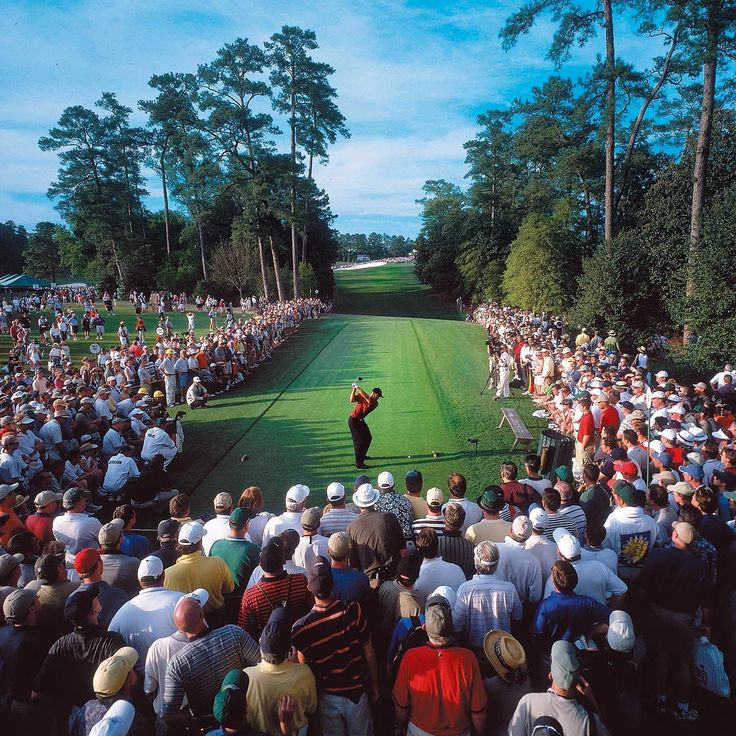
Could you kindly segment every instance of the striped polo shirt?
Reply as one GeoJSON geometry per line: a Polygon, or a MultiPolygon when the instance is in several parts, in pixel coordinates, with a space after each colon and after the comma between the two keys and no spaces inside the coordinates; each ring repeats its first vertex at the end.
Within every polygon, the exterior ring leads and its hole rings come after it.
{"type": "Polygon", "coordinates": [[[307,588],[307,577],[302,574],[290,574],[284,572],[273,578],[264,577],[245,591],[241,602],[237,624],[257,640],[265,627],[271,613],[276,607],[287,607],[293,621],[306,613],[314,603],[314,598],[307,588]]]}
{"type": "Polygon", "coordinates": [[[314,673],[319,691],[345,697],[356,703],[363,694],[366,675],[362,648],[370,642],[370,634],[360,606],[356,601],[346,602],[335,599],[326,605],[316,604],[311,611],[296,622],[292,629],[292,644],[304,657],[314,673]]]}
{"type": "Polygon", "coordinates": [[[243,669],[257,664],[261,659],[259,645],[239,627],[231,624],[217,629],[210,629],[188,643],[171,658],[166,669],[164,695],[163,716],[172,715],[180,711],[185,695],[192,712],[200,717],[212,714],[213,702],[225,676],[232,669],[243,669]]]}

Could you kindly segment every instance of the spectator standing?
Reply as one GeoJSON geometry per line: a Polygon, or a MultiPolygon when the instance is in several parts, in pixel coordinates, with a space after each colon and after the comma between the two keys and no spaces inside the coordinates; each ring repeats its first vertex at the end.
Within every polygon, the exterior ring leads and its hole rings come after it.
{"type": "Polygon", "coordinates": [[[412,539],[412,523],[416,519],[413,506],[410,500],[404,496],[396,492],[394,477],[392,473],[385,471],[378,474],[377,485],[381,495],[375,506],[377,511],[393,513],[398,520],[406,540],[412,539]]]}
{"type": "Polygon", "coordinates": [[[225,597],[234,590],[234,580],[226,562],[218,557],[205,557],[202,553],[202,540],[206,532],[202,524],[194,521],[183,523],[179,530],[178,540],[182,554],[173,566],[167,568],[163,585],[169,590],[178,591],[186,594],[198,589],[204,589],[208,592],[207,601],[203,604],[206,615],[215,623],[219,622],[220,610],[224,606],[225,597]]]}
{"type": "Polygon", "coordinates": [[[373,732],[373,719],[368,700],[377,701],[379,696],[377,664],[366,621],[358,603],[339,601],[334,595],[331,569],[327,560],[323,558],[317,561],[308,574],[308,586],[315,599],[315,604],[311,611],[295,622],[292,631],[292,642],[298,653],[299,662],[310,666],[317,682],[321,728],[320,733],[324,736],[371,736],[373,732]]]}
{"type": "Polygon", "coordinates": [[[131,598],[137,594],[139,590],[137,574],[139,563],[138,559],[122,553],[121,548],[123,519],[115,519],[101,528],[98,537],[101,553],[101,559],[103,564],[102,577],[109,585],[122,589],[131,598]]]}
{"type": "Polygon", "coordinates": [[[85,513],[90,495],[89,493],[80,488],[71,488],[64,493],[62,503],[65,513],[53,519],[52,528],[54,536],[58,541],[63,542],[68,552],[73,555],[77,554],[83,548],[96,548],[98,541],[98,535],[102,524],[95,518],[85,513]]]}
{"type": "Polygon", "coordinates": [[[345,532],[350,523],[358,518],[358,514],[351,511],[346,507],[345,500],[345,488],[341,483],[333,482],[327,485],[326,494],[329,504],[324,513],[321,520],[321,530],[322,534],[329,538],[333,534],[337,532],[345,532]]]}
{"type": "Polygon", "coordinates": [[[467,528],[465,536],[475,547],[482,541],[502,542],[511,531],[511,523],[500,518],[500,513],[506,504],[500,487],[492,485],[487,487],[477,502],[483,514],[483,520],[467,528]]]}
{"type": "Polygon", "coordinates": [[[305,569],[309,569],[316,558],[320,556],[327,557],[327,546],[328,538],[319,533],[322,514],[320,508],[314,507],[302,512],[300,521],[302,529],[302,535],[293,554],[293,563],[305,569]]]}
{"type": "Polygon", "coordinates": [[[104,629],[108,629],[110,623],[117,612],[128,600],[128,594],[121,588],[112,586],[102,578],[104,565],[100,552],[96,549],[85,548],[74,557],[74,568],[82,583],[80,588],[90,585],[95,585],[98,590],[98,595],[101,606],[101,610],[98,619],[99,625],[104,629]]]}
{"type": "Polygon", "coordinates": [[[204,556],[210,555],[211,548],[216,541],[228,536],[230,528],[229,524],[230,520],[230,515],[233,508],[233,500],[230,494],[226,492],[220,492],[215,496],[214,501],[215,518],[208,521],[203,525],[206,532],[205,536],[202,541],[204,556]]]}
{"type": "Polygon", "coordinates": [[[276,608],[272,612],[259,640],[262,662],[245,670],[249,680],[247,692],[247,706],[250,722],[258,729],[274,736],[282,735],[278,716],[280,700],[286,695],[290,695],[294,702],[294,711],[290,732],[299,731],[306,728],[310,716],[315,716],[317,708],[317,693],[315,677],[308,665],[289,661],[292,623],[285,608],[276,608]]]}
{"type": "MultiPolygon", "coordinates": [[[[467,580],[475,573],[473,554],[473,544],[465,538],[464,530],[466,517],[462,505],[450,502],[443,509],[443,515],[445,519],[444,533],[438,537],[438,552],[445,561],[458,565],[462,570],[467,580]]],[[[482,513],[478,506],[474,504],[476,508],[482,517],[482,513]]]]}
{"type": "Polygon", "coordinates": [[[417,551],[422,558],[418,579],[415,584],[415,589],[426,599],[439,585],[446,585],[456,591],[466,580],[465,574],[459,566],[453,563],[445,561],[439,554],[438,536],[433,529],[428,528],[420,531],[416,538],[416,545],[417,551]]]}
{"type": "Polygon", "coordinates": [[[421,497],[421,493],[423,485],[423,478],[420,470],[411,470],[406,473],[404,483],[405,481],[406,492],[405,496],[412,504],[415,519],[425,517],[428,511],[426,501],[421,497]]]}
{"type": "Polygon", "coordinates": [[[334,593],[337,598],[346,602],[353,600],[358,601],[368,614],[372,603],[372,591],[368,577],[362,571],[353,569],[348,562],[349,546],[349,538],[345,532],[336,532],[329,537],[328,544],[328,552],[331,564],[333,579],[334,593]]]}
{"type": "Polygon", "coordinates": [[[122,606],[116,613],[109,626],[109,630],[118,632],[129,647],[133,647],[139,655],[137,667],[141,674],[144,669],[148,650],[155,640],[172,635],[176,630],[173,618],[174,609],[184,594],[177,591],[169,591],[163,585],[165,574],[162,561],[158,557],[148,556],[140,562],[137,573],[141,589],[140,593],[122,606]]]}
{"type": "Polygon", "coordinates": [[[465,477],[459,473],[451,473],[447,480],[448,490],[450,495],[448,501],[443,507],[443,514],[450,505],[456,505],[461,507],[464,512],[464,520],[462,528],[463,535],[470,526],[482,520],[483,514],[478,504],[471,501],[466,497],[467,489],[467,482],[465,477]]]}
{"type": "Polygon", "coordinates": [[[522,605],[514,585],[502,580],[496,574],[500,557],[496,544],[489,541],[482,541],[476,547],[474,553],[476,575],[469,581],[462,584],[457,591],[457,600],[453,609],[454,629],[461,643],[471,648],[477,653],[482,653],[484,636],[490,630],[495,629],[510,632],[512,621],[519,621],[522,616],[522,605]]]}
{"type": "Polygon", "coordinates": [[[428,508],[427,515],[422,518],[416,519],[412,524],[412,532],[415,537],[421,530],[429,528],[434,530],[438,536],[441,536],[444,530],[444,517],[442,513],[442,507],[444,500],[443,492],[438,488],[431,488],[427,490],[426,501],[428,508]]]}
{"type": "Polygon", "coordinates": [[[402,658],[393,689],[393,696],[397,728],[408,727],[409,733],[439,733],[470,733],[471,729],[481,735],[485,730],[487,698],[478,663],[470,650],[452,645],[453,623],[452,612],[446,598],[433,594],[428,600],[425,616],[425,628],[428,641],[426,645],[408,650],[402,658]]]}
{"type": "Polygon", "coordinates": [[[264,529],[262,541],[262,548],[266,545],[271,538],[277,536],[287,529],[293,529],[301,534],[301,514],[305,507],[306,500],[310,493],[309,487],[302,484],[298,484],[293,486],[287,491],[285,499],[285,512],[279,516],[273,517],[268,521],[264,529]]]}

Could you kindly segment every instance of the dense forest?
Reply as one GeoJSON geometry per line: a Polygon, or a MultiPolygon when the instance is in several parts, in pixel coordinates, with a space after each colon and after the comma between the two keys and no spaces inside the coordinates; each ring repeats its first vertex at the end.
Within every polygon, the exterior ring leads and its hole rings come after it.
{"type": "Polygon", "coordinates": [[[509,54],[535,24],[552,19],[556,26],[547,51],[558,72],[504,109],[491,109],[479,116],[476,138],[465,143],[468,187],[463,188],[441,178],[425,182],[422,204],[423,227],[416,242],[418,278],[446,295],[475,302],[495,300],[533,310],[563,314],[574,329],[581,325],[617,330],[629,349],[656,333],[665,333],[685,346],[677,357],[707,367],[734,356],[736,325],[732,268],[736,255],[736,109],[732,107],[736,20],[736,3],[725,0],[667,1],[608,0],[579,4],[558,0],[541,0],[527,4],[507,18],[500,37],[509,54]],[[645,69],[641,59],[623,59],[616,53],[616,29],[625,26],[648,40],[655,53],[645,69]],[[573,48],[594,43],[601,50],[587,75],[571,80],[562,73],[573,48]]]}

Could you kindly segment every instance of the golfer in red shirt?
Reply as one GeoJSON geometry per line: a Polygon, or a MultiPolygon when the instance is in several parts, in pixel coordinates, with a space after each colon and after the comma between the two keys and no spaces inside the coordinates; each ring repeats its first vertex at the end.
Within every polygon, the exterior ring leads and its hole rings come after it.
{"type": "Polygon", "coordinates": [[[356,468],[366,468],[365,461],[372,440],[372,436],[368,426],[365,421],[365,416],[377,408],[379,398],[384,398],[380,388],[374,388],[369,395],[361,388],[353,382],[350,395],[350,402],[356,404],[349,415],[348,423],[354,447],[356,468]]]}

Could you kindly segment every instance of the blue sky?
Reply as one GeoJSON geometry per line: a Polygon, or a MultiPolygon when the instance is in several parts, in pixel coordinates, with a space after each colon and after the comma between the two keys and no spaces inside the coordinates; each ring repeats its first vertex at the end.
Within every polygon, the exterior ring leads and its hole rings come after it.
{"type": "MultiPolygon", "coordinates": [[[[198,0],[66,0],[59,2],[0,0],[0,193],[0,221],[12,220],[31,228],[40,220],[59,220],[45,193],[57,170],[57,155],[39,151],[37,141],[57,120],[65,107],[77,104],[91,107],[103,91],[114,91],[122,103],[134,108],[139,99],[150,97],[147,81],[153,73],[196,70],[196,65],[211,60],[220,46],[241,36],[260,44],[285,23],[315,30],[321,48],[314,55],[337,69],[333,79],[352,137],[333,146],[329,164],[315,171],[315,179],[329,193],[337,228],[345,232],[383,232],[414,236],[420,227],[418,199],[425,179],[444,178],[461,184],[465,172],[463,143],[476,135],[475,116],[490,107],[506,107],[515,97],[524,96],[554,70],[544,57],[553,26],[543,21],[513,51],[503,52],[497,34],[505,18],[520,3],[513,0],[406,2],[387,0],[214,0],[205,3],[198,0]]],[[[617,53],[626,59],[647,60],[659,50],[656,44],[636,37],[620,23],[617,53]]],[[[562,72],[574,76],[584,73],[602,48],[601,37],[575,53],[562,72]]],[[[149,208],[161,207],[158,180],[151,178],[149,208]]],[[[145,118],[137,112],[136,122],[142,124],[145,118]]]]}

